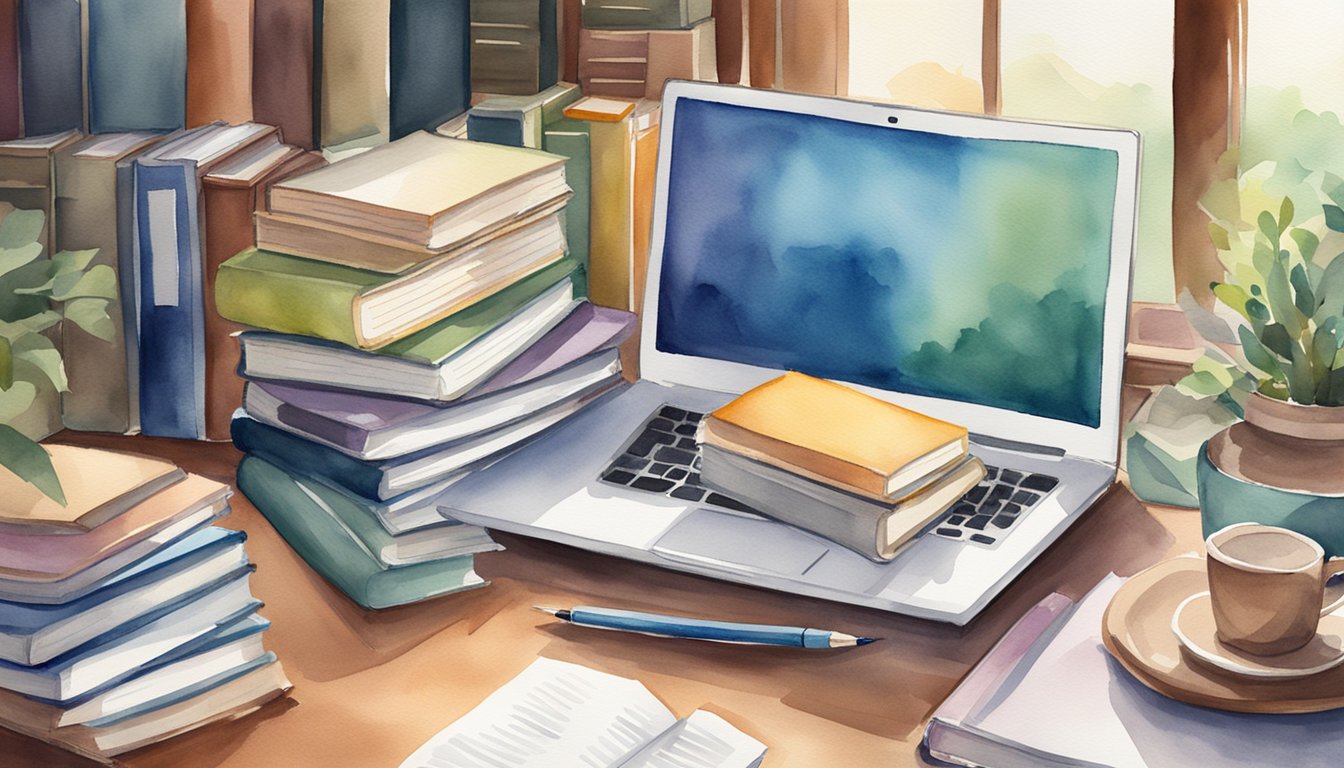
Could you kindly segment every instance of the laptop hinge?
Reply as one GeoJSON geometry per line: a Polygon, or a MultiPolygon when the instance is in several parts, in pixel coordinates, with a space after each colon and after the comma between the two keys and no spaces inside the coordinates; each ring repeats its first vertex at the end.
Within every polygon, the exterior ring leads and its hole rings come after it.
{"type": "Polygon", "coordinates": [[[1064,457],[1066,452],[1062,448],[1006,439],[975,433],[970,433],[969,438],[971,442],[985,447],[1013,452],[1054,457],[1064,457]]]}

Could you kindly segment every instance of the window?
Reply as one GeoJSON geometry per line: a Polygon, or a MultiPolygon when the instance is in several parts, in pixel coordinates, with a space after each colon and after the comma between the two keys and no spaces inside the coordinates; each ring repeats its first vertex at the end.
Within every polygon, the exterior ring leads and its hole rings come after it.
{"type": "Polygon", "coordinates": [[[982,65],[982,24],[983,0],[943,0],[934,4],[923,0],[850,0],[849,17],[849,95],[860,98],[897,102],[913,106],[971,112],[983,112],[982,65]]]}

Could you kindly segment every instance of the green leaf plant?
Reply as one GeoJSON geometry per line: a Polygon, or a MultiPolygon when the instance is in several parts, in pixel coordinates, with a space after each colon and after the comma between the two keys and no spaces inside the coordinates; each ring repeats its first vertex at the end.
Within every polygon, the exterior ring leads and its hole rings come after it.
{"type": "Polygon", "coordinates": [[[45,259],[39,238],[46,224],[43,211],[12,210],[0,220],[0,465],[64,506],[66,499],[47,452],[32,437],[22,434],[10,424],[29,409],[41,388],[51,385],[58,393],[69,390],[62,356],[49,332],[65,319],[96,338],[110,341],[114,328],[107,309],[117,294],[115,270],[106,265],[89,266],[97,250],[63,251],[45,259]]]}
{"type": "MultiPolygon", "coordinates": [[[[1178,300],[1194,328],[1211,344],[1192,372],[1177,384],[1184,393],[1199,397],[1218,397],[1238,411],[1252,390],[1277,400],[1328,406],[1344,406],[1344,245],[1344,180],[1330,173],[1311,173],[1299,180],[1298,200],[1302,182],[1317,193],[1312,206],[1299,210],[1292,197],[1277,193],[1274,163],[1262,163],[1236,177],[1215,183],[1200,203],[1209,218],[1209,234],[1225,272],[1224,280],[1210,284],[1216,305],[1206,310],[1185,293],[1178,300]]],[[[1234,154],[1223,162],[1236,162],[1234,154]]]]}

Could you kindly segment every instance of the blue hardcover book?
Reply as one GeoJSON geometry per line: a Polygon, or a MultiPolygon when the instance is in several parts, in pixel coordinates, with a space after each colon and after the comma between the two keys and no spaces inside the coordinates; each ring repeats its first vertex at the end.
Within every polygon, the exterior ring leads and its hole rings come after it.
{"type": "Polygon", "coordinates": [[[134,162],[135,252],[139,338],[138,357],[141,432],[147,435],[199,439],[205,436],[204,262],[200,178],[217,163],[269,136],[278,142],[275,128],[249,123],[233,126],[216,123],[188,131],[138,157],[134,162]]]}
{"type": "Polygon", "coordinates": [[[34,136],[84,128],[83,52],[81,22],[81,0],[22,0],[18,15],[22,104],[25,135],[34,136]]]}
{"type": "Polygon", "coordinates": [[[395,140],[419,130],[432,130],[441,123],[466,111],[470,103],[471,85],[469,52],[470,40],[470,16],[468,0],[391,0],[389,35],[389,103],[391,138],[395,140]]]}
{"type": "Polygon", "coordinates": [[[267,652],[258,657],[243,663],[231,669],[180,689],[172,693],[110,716],[89,721],[84,724],[91,728],[105,728],[188,700],[213,690],[256,670],[276,663],[279,658],[272,652],[267,652]]]}
{"type": "Polygon", "coordinates": [[[42,702],[65,708],[78,706],[119,686],[176,662],[263,631],[270,627],[270,622],[256,614],[263,604],[251,596],[246,579],[224,585],[192,606],[184,606],[179,614],[165,617],[133,633],[118,637],[114,642],[91,647],[42,665],[29,667],[0,662],[0,686],[42,702]]]}
{"type": "Polygon", "coordinates": [[[183,128],[185,123],[186,77],[186,13],[184,0],[85,0],[88,4],[88,61],[89,125],[91,133],[142,131],[165,131],[183,128]]]}
{"type": "Polygon", "coordinates": [[[168,563],[161,560],[118,574],[113,583],[94,593],[62,605],[49,605],[3,602],[0,606],[0,659],[22,664],[41,663],[79,647],[142,617],[152,615],[213,585],[245,571],[249,567],[241,539],[235,539],[230,546],[225,546],[199,561],[181,568],[154,568],[168,563]]]}

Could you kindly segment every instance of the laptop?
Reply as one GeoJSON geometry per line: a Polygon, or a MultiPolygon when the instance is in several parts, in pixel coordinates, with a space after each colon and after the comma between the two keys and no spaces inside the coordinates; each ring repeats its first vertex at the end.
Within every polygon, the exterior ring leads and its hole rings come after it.
{"type": "Polygon", "coordinates": [[[467,522],[720,579],[965,625],[1115,481],[1119,444],[1119,405],[1137,199],[1139,137],[1132,131],[1035,123],[696,82],[671,82],[664,91],[650,256],[640,337],[640,380],[610,393],[573,418],[449,490],[440,511],[467,522]],[[769,518],[699,483],[695,428],[703,415],[788,369],[836,380],[879,398],[969,427],[972,451],[990,468],[989,476],[890,562],[881,563],[769,518]]]}

